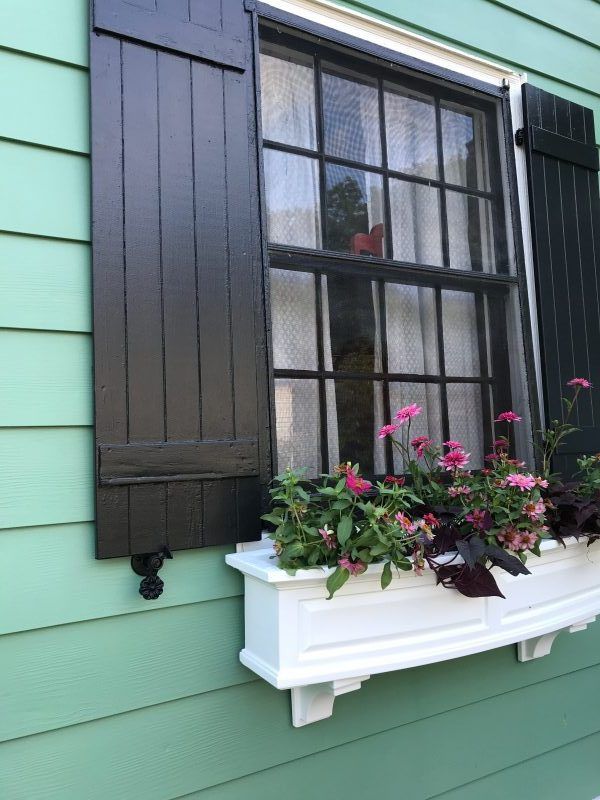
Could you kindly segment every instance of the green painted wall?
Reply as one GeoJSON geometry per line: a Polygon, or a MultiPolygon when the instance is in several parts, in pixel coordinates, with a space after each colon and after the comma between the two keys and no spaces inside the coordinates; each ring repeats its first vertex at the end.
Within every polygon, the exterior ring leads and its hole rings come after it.
{"type": "MultiPolygon", "coordinates": [[[[168,592],[154,605],[141,600],[126,560],[97,563],[93,558],[93,490],[92,475],[87,34],[87,0],[0,0],[0,637],[0,799],[5,800],[174,800],[295,800],[333,796],[357,800],[367,795],[405,800],[501,800],[588,800],[600,794],[600,624],[572,637],[560,636],[550,658],[519,665],[512,647],[453,662],[372,678],[360,691],[338,699],[333,719],[297,731],[291,727],[288,695],[271,688],[239,665],[243,603],[239,577],[223,565],[223,549],[178,554],[164,569],[168,592]]],[[[600,127],[600,5],[593,0],[371,0],[378,13],[409,28],[526,70],[538,85],[595,108],[600,127]]],[[[348,3],[364,11],[367,3],[348,3]]]]}

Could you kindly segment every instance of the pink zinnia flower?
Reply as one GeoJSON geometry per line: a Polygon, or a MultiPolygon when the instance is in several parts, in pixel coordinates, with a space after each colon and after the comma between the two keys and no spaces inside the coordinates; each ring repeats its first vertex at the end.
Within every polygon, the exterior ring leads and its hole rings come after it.
{"type": "Polygon", "coordinates": [[[460,450],[451,450],[442,457],[439,461],[439,465],[443,467],[447,471],[462,469],[464,467],[469,463],[470,454],[460,450]]]}
{"type": "Polygon", "coordinates": [[[524,515],[535,521],[542,515],[545,513],[546,507],[544,502],[540,500],[536,502],[529,502],[524,505],[522,511],[524,515]]]}
{"type": "Polygon", "coordinates": [[[426,513],[423,517],[424,522],[432,528],[436,528],[441,524],[439,519],[435,515],[431,513],[426,513]]]}
{"type": "Polygon", "coordinates": [[[378,436],[381,439],[383,439],[390,435],[394,433],[399,429],[399,425],[394,424],[388,424],[383,426],[379,431],[378,436]]]}
{"type": "Polygon", "coordinates": [[[372,488],[372,483],[359,476],[356,476],[352,471],[348,471],[346,478],[346,487],[356,495],[360,495],[372,488]]]}
{"type": "Polygon", "coordinates": [[[519,488],[522,492],[533,488],[536,484],[535,478],[531,474],[511,473],[506,478],[506,485],[513,487],[519,488]]]}
{"type": "Polygon", "coordinates": [[[538,476],[534,478],[535,482],[536,485],[542,488],[548,488],[549,482],[548,484],[548,480],[538,476]]]}
{"type": "Polygon", "coordinates": [[[408,533],[414,533],[417,528],[417,524],[411,521],[407,515],[402,512],[398,512],[395,516],[395,518],[402,528],[408,533]]]}
{"type": "Polygon", "coordinates": [[[533,532],[522,532],[521,535],[521,545],[522,549],[527,549],[533,547],[536,543],[538,539],[538,535],[533,532]]]}
{"type": "Polygon", "coordinates": [[[497,537],[499,541],[503,542],[508,549],[514,551],[521,550],[522,540],[520,532],[513,526],[509,525],[499,533],[497,537]]]}
{"type": "Polygon", "coordinates": [[[400,425],[412,418],[420,414],[422,410],[422,407],[420,407],[415,403],[408,406],[404,407],[397,411],[395,415],[395,419],[399,421],[400,425]]]}
{"type": "Polygon", "coordinates": [[[513,411],[506,411],[499,414],[495,421],[498,422],[517,422],[522,421],[522,418],[513,411]]]}
{"type": "Polygon", "coordinates": [[[472,493],[469,487],[465,485],[460,485],[458,486],[452,486],[448,488],[448,495],[454,498],[461,496],[461,495],[468,496],[472,493]]]}
{"type": "Polygon", "coordinates": [[[493,442],[494,447],[499,450],[507,448],[508,442],[506,438],[499,438],[493,442]]]}
{"type": "Polygon", "coordinates": [[[472,523],[473,527],[478,530],[488,530],[491,526],[491,517],[488,511],[481,509],[474,509],[464,517],[467,521],[472,523]]]}
{"type": "Polygon", "coordinates": [[[344,553],[338,561],[338,565],[343,568],[347,569],[351,575],[356,575],[360,574],[365,571],[367,567],[366,564],[360,561],[352,562],[348,553],[344,553]]]}
{"type": "Polygon", "coordinates": [[[386,475],[384,482],[387,483],[391,483],[399,486],[403,486],[405,482],[405,478],[403,477],[398,477],[390,475],[386,475]]]}
{"type": "Polygon", "coordinates": [[[461,443],[457,441],[451,440],[442,443],[446,446],[451,450],[463,450],[463,447],[461,443]]]}
{"type": "Polygon", "coordinates": [[[323,539],[328,549],[333,550],[337,545],[337,540],[335,534],[327,529],[327,527],[318,530],[323,539]]]}
{"type": "Polygon", "coordinates": [[[418,457],[422,457],[426,449],[432,445],[432,441],[426,436],[419,436],[412,440],[411,444],[415,450],[418,457]]]}
{"type": "Polygon", "coordinates": [[[592,387],[592,384],[587,379],[583,378],[573,378],[567,382],[567,386],[573,387],[576,386],[587,389],[592,387]]]}

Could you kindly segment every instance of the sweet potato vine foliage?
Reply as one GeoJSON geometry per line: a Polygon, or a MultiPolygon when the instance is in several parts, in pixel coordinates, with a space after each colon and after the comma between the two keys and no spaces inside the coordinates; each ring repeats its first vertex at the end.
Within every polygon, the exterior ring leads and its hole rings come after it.
{"type": "Polygon", "coordinates": [[[317,481],[305,481],[303,470],[288,469],[276,477],[271,492],[271,511],[262,517],[272,528],[270,533],[281,568],[293,573],[298,569],[331,568],[326,584],[330,598],[353,576],[363,573],[371,563],[383,563],[381,586],[385,589],[392,581],[393,569],[422,573],[426,566],[435,572],[438,583],[470,597],[502,596],[491,570],[495,566],[515,575],[530,573],[526,566],[528,555],[539,556],[542,539],[586,535],[590,541],[600,537],[600,454],[579,459],[580,479],[567,485],[549,471],[553,454],[575,427],[569,422],[580,392],[592,388],[586,378],[573,378],[567,385],[573,389],[572,398],[565,398],[564,420],[554,420],[542,436],[539,475],[511,455],[511,430],[522,418],[511,410],[499,414],[495,421],[497,436],[484,468],[476,473],[468,469],[470,456],[459,442],[451,440],[438,445],[425,436],[410,437],[411,421],[423,411],[414,403],[403,408],[378,432],[381,439],[389,437],[405,468],[405,476],[389,476],[374,484],[361,476],[358,464],[343,463],[317,481]]]}

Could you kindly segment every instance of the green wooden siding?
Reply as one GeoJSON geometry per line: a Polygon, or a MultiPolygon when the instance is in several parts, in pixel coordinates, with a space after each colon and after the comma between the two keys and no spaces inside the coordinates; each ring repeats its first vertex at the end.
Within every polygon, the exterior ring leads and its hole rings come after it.
{"type": "MultiPolygon", "coordinates": [[[[167,591],[155,604],[142,601],[127,560],[94,561],[90,258],[87,53],[87,0],[0,0],[0,532],[0,665],[0,797],[4,800],[127,800],[269,800],[336,797],[357,800],[376,791],[379,798],[466,800],[532,800],[589,800],[600,794],[600,696],[600,624],[572,636],[560,636],[549,658],[519,665],[514,646],[446,663],[371,678],[360,691],[338,699],[333,719],[297,730],[290,725],[289,694],[270,687],[240,665],[237,656],[242,640],[243,597],[240,577],[223,564],[224,548],[178,554],[164,568],[167,591]]],[[[471,52],[526,70],[534,83],[594,109],[600,130],[600,5],[592,0],[452,0],[450,13],[448,0],[373,0],[346,4],[471,52]]]]}

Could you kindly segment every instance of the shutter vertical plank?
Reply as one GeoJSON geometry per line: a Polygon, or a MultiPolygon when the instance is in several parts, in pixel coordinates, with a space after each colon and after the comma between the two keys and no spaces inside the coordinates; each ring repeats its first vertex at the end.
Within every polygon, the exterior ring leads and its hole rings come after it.
{"type": "MultiPolygon", "coordinates": [[[[123,225],[123,156],[121,144],[122,109],[121,42],[115,39],[91,35],[91,54],[103,79],[92,96],[92,145],[95,156],[105,167],[93,172],[93,256],[96,267],[94,271],[94,321],[96,436],[98,440],[125,442],[127,437],[126,358],[126,332],[124,292],[123,225]]],[[[129,536],[128,507],[128,486],[108,490],[98,486],[96,505],[98,538],[97,551],[120,549],[129,536]]]]}
{"type": "Polygon", "coordinates": [[[129,441],[158,441],[164,439],[164,412],[162,302],[160,239],[161,234],[157,97],[157,52],[136,44],[123,43],[123,101],[125,110],[123,124],[124,160],[124,215],[128,375],[129,441]]]}
{"type": "Polygon", "coordinates": [[[158,53],[158,76],[161,196],[161,243],[163,298],[166,410],[166,440],[198,439],[200,435],[200,395],[198,361],[195,246],[194,235],[194,199],[191,102],[190,89],[190,60],[158,53]]]}
{"type": "Polygon", "coordinates": [[[167,509],[168,531],[168,544],[170,549],[174,550],[194,548],[203,546],[203,482],[171,482],[167,484],[167,509]]]}
{"type": "Polygon", "coordinates": [[[254,89],[254,21],[241,0],[162,0],[132,4],[126,0],[93,0],[91,63],[93,118],[94,246],[97,484],[98,527],[96,556],[103,558],[156,551],[165,545],[174,550],[259,538],[261,485],[270,475],[269,397],[263,281],[263,239],[258,198],[258,164],[256,103],[254,89]]]}
{"type": "MultiPolygon", "coordinates": [[[[600,221],[599,187],[592,112],[588,109],[526,84],[523,88],[525,120],[529,134],[526,138],[530,197],[544,384],[546,420],[563,418],[562,397],[569,393],[564,384],[572,377],[589,377],[596,385],[600,380],[600,309],[598,300],[599,264],[598,228],[600,221]],[[544,135],[534,137],[534,130],[544,135]]],[[[600,450],[600,398],[583,391],[573,422],[582,429],[569,437],[554,460],[553,469],[568,474],[576,471],[576,457],[600,450]]]]}
{"type": "Polygon", "coordinates": [[[227,185],[228,181],[225,130],[222,69],[192,64],[192,94],[194,150],[195,155],[196,234],[198,262],[199,343],[202,396],[201,427],[203,438],[233,438],[234,431],[233,420],[231,328],[229,296],[230,291],[228,222],[227,185]]]}

